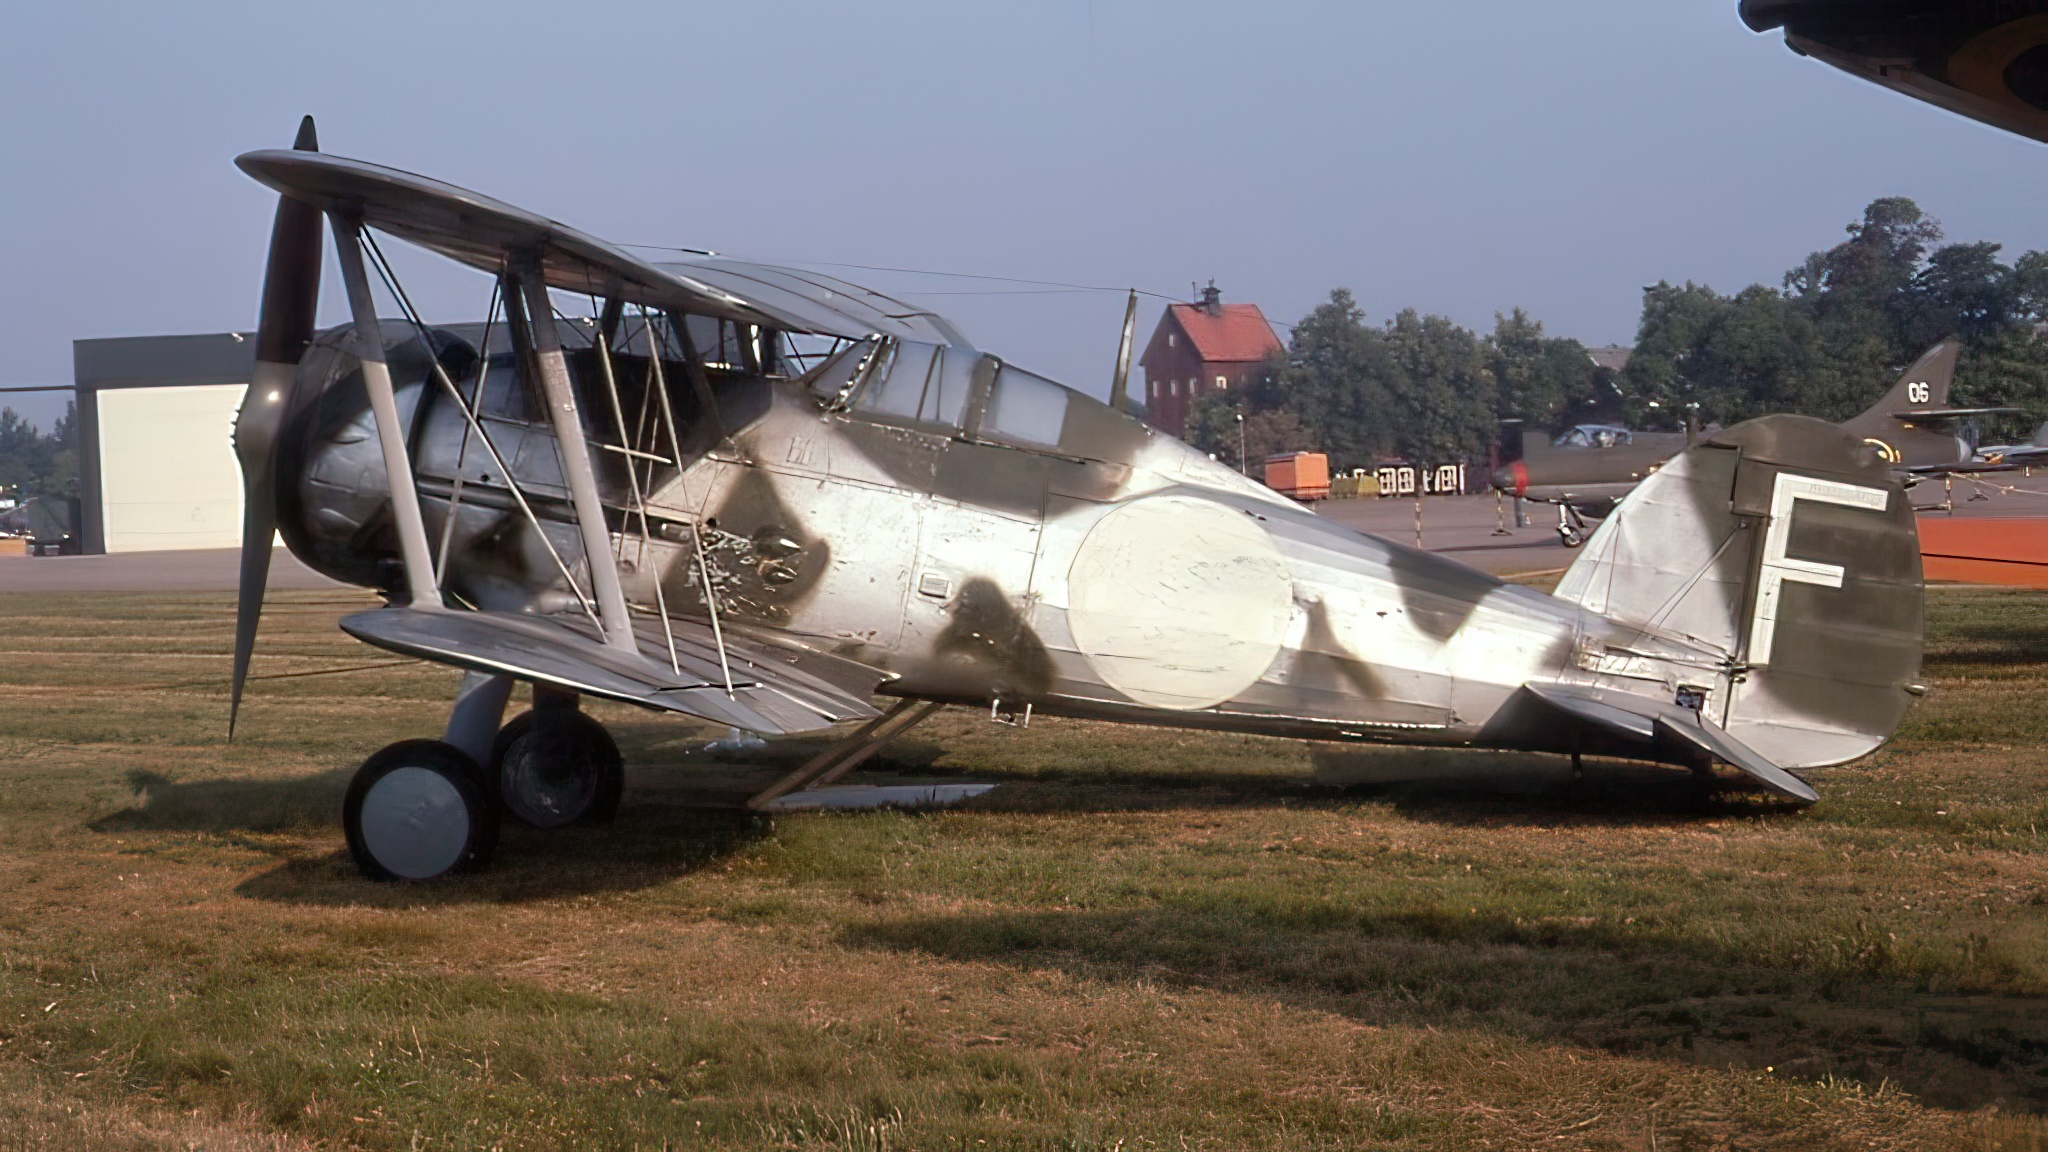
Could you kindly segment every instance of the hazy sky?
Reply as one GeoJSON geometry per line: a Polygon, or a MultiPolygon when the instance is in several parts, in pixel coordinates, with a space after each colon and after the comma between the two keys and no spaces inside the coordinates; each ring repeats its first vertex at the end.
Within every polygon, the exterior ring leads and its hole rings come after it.
{"type": "MultiPolygon", "coordinates": [[[[34,4],[10,12],[0,47],[0,386],[69,382],[73,338],[249,328],[273,199],[231,165],[239,151],[288,145],[300,113],[315,113],[324,150],[437,175],[618,241],[703,246],[738,255],[936,269],[1185,293],[1200,279],[1289,323],[1341,284],[1378,319],[1411,304],[1479,327],[1516,304],[1587,343],[1630,342],[1644,284],[1691,277],[1726,291],[1777,276],[1883,194],[1912,195],[1957,237],[2048,248],[2042,186],[2048,151],[1839,75],[1741,27],[1732,0],[1633,0],[1208,4],[1065,0],[1036,3],[701,3],[291,4],[34,4]]],[[[842,274],[947,312],[984,348],[1098,393],[1106,389],[1123,301],[1110,293],[981,294],[1002,284],[841,270],[842,274]]],[[[401,261],[430,318],[479,317],[488,289],[478,277],[401,261]]],[[[45,421],[62,401],[9,395],[0,400],[45,421]]],[[[322,322],[343,315],[331,276],[322,322]]],[[[1139,335],[1149,333],[1161,302],[1147,300],[1139,335]]]]}

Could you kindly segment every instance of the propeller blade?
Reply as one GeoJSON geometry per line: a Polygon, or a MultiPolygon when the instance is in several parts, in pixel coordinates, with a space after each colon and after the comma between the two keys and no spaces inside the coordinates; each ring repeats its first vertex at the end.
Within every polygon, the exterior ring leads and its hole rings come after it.
{"type": "MultiPolygon", "coordinates": [[[[277,521],[276,462],[280,426],[288,412],[298,364],[313,335],[319,287],[323,221],[318,208],[281,195],[274,222],[263,287],[253,374],[234,428],[234,446],[245,480],[245,507],[238,593],[229,732],[231,741],[249,668],[266,587],[277,521]]],[[[318,151],[313,117],[304,116],[293,148],[303,151],[318,151]]]]}

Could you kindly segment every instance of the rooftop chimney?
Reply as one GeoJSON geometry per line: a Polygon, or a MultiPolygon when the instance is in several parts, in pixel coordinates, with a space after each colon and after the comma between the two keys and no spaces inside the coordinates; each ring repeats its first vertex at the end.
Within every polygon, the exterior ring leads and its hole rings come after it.
{"type": "Polygon", "coordinates": [[[1209,315],[1218,317],[1222,316],[1222,307],[1220,299],[1220,292],[1216,287],[1212,277],[1207,288],[1202,290],[1202,306],[1209,315]]]}

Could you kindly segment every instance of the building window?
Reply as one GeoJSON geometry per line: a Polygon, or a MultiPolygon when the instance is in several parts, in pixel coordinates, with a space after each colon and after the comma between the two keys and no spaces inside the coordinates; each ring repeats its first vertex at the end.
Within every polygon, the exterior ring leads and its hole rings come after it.
{"type": "Polygon", "coordinates": [[[1171,395],[1175,396],[1179,395],[1178,381],[1170,381],[1169,384],[1171,391],[1171,395]]]}
{"type": "Polygon", "coordinates": [[[1168,333],[1167,344],[1170,349],[1176,347],[1176,338],[1174,334],[1168,333]]]}
{"type": "Polygon", "coordinates": [[[1227,388],[1227,381],[1226,377],[1220,375],[1215,378],[1215,387],[1220,390],[1227,388]]]}

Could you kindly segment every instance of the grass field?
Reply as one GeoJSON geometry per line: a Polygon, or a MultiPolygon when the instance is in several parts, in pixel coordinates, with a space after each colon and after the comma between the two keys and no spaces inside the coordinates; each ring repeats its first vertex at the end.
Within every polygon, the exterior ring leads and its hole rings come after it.
{"type": "MultiPolygon", "coordinates": [[[[628,710],[600,708],[635,767],[621,821],[609,830],[507,834],[493,869],[449,884],[385,888],[357,879],[341,848],[337,801],[355,762],[389,740],[438,732],[454,673],[385,659],[333,630],[357,596],[296,593],[273,602],[241,737],[225,744],[225,597],[10,596],[0,668],[0,1148],[412,1149],[681,1148],[1004,1149],[1472,1148],[1647,1149],[2048,1148],[2048,730],[2048,597],[1952,589],[1931,592],[1930,696],[1880,755],[1816,777],[1825,801],[1804,812],[1738,796],[1701,801],[1679,774],[1597,765],[1575,786],[1545,762],[1387,752],[1336,757],[1296,743],[1039,720],[1022,732],[948,712],[891,750],[877,771],[1002,781],[997,790],[946,813],[806,813],[759,820],[677,806],[662,789],[703,770],[702,730],[628,710]],[[1402,782],[1428,770],[1494,778],[1453,785],[1402,782]]],[[[764,755],[786,763],[819,745],[795,740],[764,755]]]]}

